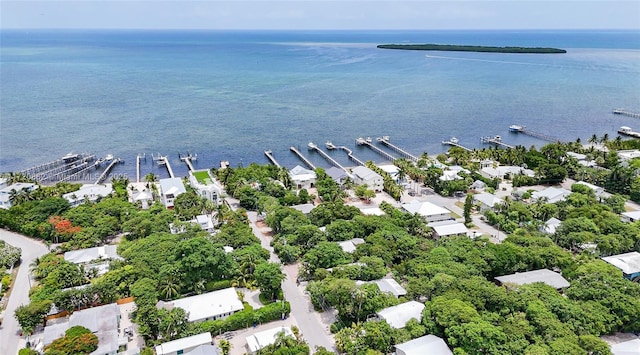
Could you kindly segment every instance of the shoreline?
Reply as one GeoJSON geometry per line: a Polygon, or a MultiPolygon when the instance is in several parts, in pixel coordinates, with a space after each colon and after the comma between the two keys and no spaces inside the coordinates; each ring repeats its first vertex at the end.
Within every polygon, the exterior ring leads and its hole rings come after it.
{"type": "Polygon", "coordinates": [[[382,49],[411,50],[436,51],[474,52],[497,53],[533,54],[563,54],[568,52],[563,49],[544,47],[518,47],[510,46],[506,47],[488,46],[466,45],[452,45],[430,44],[381,44],[376,47],[382,49]]]}

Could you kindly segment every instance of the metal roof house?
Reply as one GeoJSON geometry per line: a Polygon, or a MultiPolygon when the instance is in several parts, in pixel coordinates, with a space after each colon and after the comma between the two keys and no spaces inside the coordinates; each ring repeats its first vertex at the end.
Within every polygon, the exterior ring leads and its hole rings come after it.
{"type": "Polygon", "coordinates": [[[385,320],[392,328],[399,329],[405,327],[408,321],[412,319],[421,320],[422,316],[422,312],[425,308],[425,304],[415,301],[410,301],[395,306],[389,307],[377,312],[378,317],[382,320],[385,320]]]}
{"type": "MultiPolygon", "coordinates": [[[[38,188],[38,185],[31,183],[15,183],[0,189],[0,208],[8,209],[12,206],[11,197],[12,191],[19,193],[24,190],[25,191],[32,192],[38,188]]],[[[6,184],[6,178],[5,181],[6,184]]]]}
{"type": "Polygon", "coordinates": [[[635,280],[640,281],[640,253],[634,251],[632,252],[616,255],[605,257],[601,259],[620,269],[623,273],[624,277],[631,280],[635,280]]]}
{"type": "Polygon", "coordinates": [[[189,354],[195,349],[203,345],[209,345],[212,349],[211,355],[219,354],[216,347],[211,346],[213,340],[210,332],[207,332],[179,339],[160,344],[154,348],[157,355],[166,355],[189,354]]]}
{"type": "Polygon", "coordinates": [[[536,191],[531,194],[531,200],[536,201],[540,199],[546,199],[548,203],[553,203],[557,202],[564,201],[567,196],[571,194],[571,191],[561,188],[549,187],[541,191],[536,191]]]}
{"type": "Polygon", "coordinates": [[[250,354],[254,354],[258,352],[262,349],[272,344],[276,341],[278,334],[283,332],[286,336],[294,336],[292,331],[290,327],[281,326],[256,333],[250,336],[246,337],[247,345],[250,354]]]}
{"type": "Polygon", "coordinates": [[[448,220],[452,220],[451,211],[445,208],[436,205],[430,202],[421,202],[414,199],[412,202],[402,205],[402,208],[406,211],[410,213],[416,213],[424,217],[428,223],[448,220]]]}
{"type": "Polygon", "coordinates": [[[434,232],[434,237],[437,238],[459,235],[469,235],[469,231],[467,227],[462,223],[451,221],[441,221],[437,222],[429,223],[428,226],[432,228],[434,232]]]}
{"type": "Polygon", "coordinates": [[[353,253],[356,251],[357,245],[364,244],[365,240],[361,238],[354,238],[349,240],[337,242],[337,244],[341,247],[344,252],[349,253],[353,253]]]}
{"type": "Polygon", "coordinates": [[[366,184],[368,187],[376,192],[381,192],[383,189],[383,177],[377,173],[370,169],[364,166],[357,166],[352,169],[354,183],[358,185],[362,185],[366,184]]]}
{"type": "Polygon", "coordinates": [[[396,351],[396,355],[453,355],[453,353],[442,338],[429,334],[404,343],[395,345],[396,351]]]}
{"type": "Polygon", "coordinates": [[[244,307],[238,296],[234,287],[224,289],[167,302],[159,301],[156,307],[160,308],[171,309],[177,307],[182,308],[188,315],[188,322],[194,322],[208,320],[212,320],[223,319],[234,313],[244,309],[244,307]]]}
{"type": "Polygon", "coordinates": [[[495,278],[501,285],[510,284],[523,285],[541,282],[546,284],[559,290],[570,286],[569,282],[560,274],[547,269],[540,269],[531,271],[496,277],[495,278]]]}
{"type": "Polygon", "coordinates": [[[296,185],[297,189],[308,189],[313,187],[315,183],[317,177],[315,171],[306,169],[299,165],[297,165],[288,172],[294,184],[296,185]]]}
{"type": "Polygon", "coordinates": [[[159,179],[161,196],[162,201],[166,208],[170,209],[174,207],[174,202],[175,198],[181,194],[187,192],[181,178],[169,178],[165,179],[159,179]]]}
{"type": "Polygon", "coordinates": [[[501,205],[505,201],[495,195],[490,193],[481,193],[473,195],[473,200],[479,207],[480,213],[489,210],[493,210],[497,205],[501,205]]]}
{"type": "Polygon", "coordinates": [[[631,223],[640,220],[640,211],[631,211],[629,212],[625,212],[621,213],[621,219],[623,222],[627,222],[631,223]]]}
{"type": "Polygon", "coordinates": [[[87,201],[95,202],[99,199],[105,197],[109,195],[114,191],[111,184],[83,184],[79,190],[65,194],[62,197],[66,199],[70,204],[73,207],[77,206],[87,201]]]}

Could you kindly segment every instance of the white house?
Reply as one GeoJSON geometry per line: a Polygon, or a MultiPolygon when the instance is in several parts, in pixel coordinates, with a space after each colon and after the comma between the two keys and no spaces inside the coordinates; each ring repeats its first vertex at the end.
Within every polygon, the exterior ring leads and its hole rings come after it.
{"type": "Polygon", "coordinates": [[[244,309],[244,307],[238,296],[235,288],[232,287],[198,295],[183,298],[167,302],[159,301],[157,306],[160,308],[171,309],[177,307],[182,308],[188,315],[188,322],[194,322],[208,320],[224,319],[234,313],[244,309]]]}
{"type": "Polygon", "coordinates": [[[404,328],[410,319],[416,319],[419,323],[422,317],[422,312],[425,307],[425,304],[415,301],[410,301],[395,306],[389,307],[377,312],[377,316],[382,320],[384,320],[393,328],[397,329],[404,328]]]}
{"type": "Polygon", "coordinates": [[[206,332],[200,334],[178,339],[163,343],[155,347],[156,355],[168,355],[189,354],[193,350],[204,345],[209,345],[208,350],[209,350],[208,354],[215,355],[219,354],[217,347],[210,345],[214,342],[210,332],[206,332]]]}
{"type": "Polygon", "coordinates": [[[308,189],[314,187],[315,182],[317,177],[315,171],[306,169],[298,165],[297,165],[292,169],[291,169],[289,173],[292,181],[297,189],[308,189]]]}
{"type": "Polygon", "coordinates": [[[432,228],[434,232],[434,238],[440,238],[449,236],[462,235],[466,236],[470,233],[466,226],[462,223],[451,221],[441,221],[437,222],[429,223],[428,226],[432,228]]]}
{"type": "Polygon", "coordinates": [[[556,289],[562,289],[570,286],[569,282],[560,274],[547,269],[540,269],[531,271],[496,277],[494,278],[501,284],[511,284],[522,285],[540,282],[544,283],[556,289]]]}
{"type": "Polygon", "coordinates": [[[290,206],[290,208],[297,210],[306,215],[309,215],[311,211],[315,208],[315,205],[312,203],[305,203],[307,204],[302,204],[290,206]]]}
{"type": "Polygon", "coordinates": [[[481,193],[473,195],[474,202],[479,206],[479,212],[484,212],[488,210],[493,210],[498,205],[502,204],[505,201],[493,194],[487,193],[481,193]]]}
{"type": "Polygon", "coordinates": [[[619,157],[621,161],[628,161],[632,159],[640,157],[640,150],[635,149],[637,150],[621,150],[617,151],[618,157],[619,157]]]}
{"type": "Polygon", "coordinates": [[[370,215],[381,216],[386,214],[385,212],[378,207],[373,207],[357,206],[363,215],[370,215]]]}
{"type": "Polygon", "coordinates": [[[545,199],[549,203],[554,203],[564,201],[572,192],[563,188],[549,187],[541,191],[536,191],[531,194],[531,201],[536,201],[540,199],[545,199]]]}
{"type": "Polygon", "coordinates": [[[262,349],[270,345],[275,343],[279,333],[284,333],[285,336],[295,337],[290,327],[282,326],[255,333],[253,335],[246,337],[247,347],[250,354],[254,354],[258,352],[262,349]]]}
{"type": "Polygon", "coordinates": [[[640,355],[640,338],[636,338],[628,341],[618,343],[611,346],[611,351],[612,355],[640,355]]]}
{"type": "Polygon", "coordinates": [[[546,221],[544,225],[540,227],[540,230],[545,233],[550,234],[554,234],[559,226],[561,225],[562,221],[554,217],[546,221]]]}
{"type": "Polygon", "coordinates": [[[146,190],[141,190],[143,191],[137,191],[132,194],[132,198],[131,199],[133,203],[140,203],[143,210],[144,209],[145,210],[149,208],[149,207],[153,202],[153,195],[150,191],[146,190]]]}
{"type": "Polygon", "coordinates": [[[427,223],[443,221],[448,220],[452,220],[451,211],[445,208],[441,207],[429,202],[422,202],[414,200],[409,203],[402,205],[402,208],[406,211],[410,213],[416,213],[420,215],[425,217],[427,223]]]}
{"type": "Polygon", "coordinates": [[[117,254],[117,245],[107,245],[104,246],[65,252],[64,257],[65,260],[79,265],[83,265],[86,272],[87,271],[94,270],[98,276],[102,275],[109,271],[109,260],[122,260],[124,259],[117,254]]]}
{"type": "Polygon", "coordinates": [[[383,177],[377,173],[370,169],[364,166],[357,166],[352,169],[353,178],[355,184],[360,185],[366,184],[369,188],[377,192],[381,192],[383,189],[383,177]]]}
{"type": "Polygon", "coordinates": [[[86,201],[95,202],[99,199],[105,197],[109,195],[114,191],[111,184],[106,184],[102,185],[98,184],[83,184],[79,190],[65,194],[62,197],[68,201],[72,207],[78,206],[86,201]]]}
{"type": "Polygon", "coordinates": [[[220,203],[221,194],[222,188],[213,178],[208,170],[202,170],[204,171],[190,172],[189,175],[189,183],[194,189],[198,195],[211,201],[216,203],[220,203]],[[200,181],[194,173],[205,174],[209,177],[200,181]]]}
{"type": "Polygon", "coordinates": [[[170,209],[174,207],[174,201],[177,196],[186,192],[186,190],[181,178],[169,178],[165,179],[159,179],[160,186],[160,190],[162,201],[166,208],[170,209]]]}
{"type": "Polygon", "coordinates": [[[586,186],[593,190],[596,196],[599,197],[605,192],[604,188],[599,186],[595,185],[582,181],[579,181],[574,184],[578,184],[586,186]]]}
{"type": "Polygon", "coordinates": [[[494,168],[493,166],[489,167],[481,168],[480,173],[483,177],[491,179],[499,178],[500,179],[504,179],[506,175],[510,175],[512,177],[515,175],[524,175],[532,177],[535,176],[535,171],[521,167],[515,166],[499,166],[494,168]]]}
{"type": "MultiPolygon", "coordinates": [[[[11,199],[12,193],[31,192],[35,191],[38,187],[38,185],[31,183],[15,183],[0,189],[0,208],[9,209],[12,205],[11,199]]],[[[6,179],[5,182],[6,185],[6,179]]]]}
{"type": "Polygon", "coordinates": [[[406,295],[407,291],[395,280],[391,278],[384,278],[379,280],[371,281],[377,285],[381,292],[389,293],[393,295],[397,298],[406,295]]]}
{"type": "Polygon", "coordinates": [[[344,252],[349,253],[353,253],[356,251],[357,245],[364,244],[365,240],[361,238],[354,238],[349,240],[337,242],[344,252]]]}
{"type": "Polygon", "coordinates": [[[430,334],[409,341],[404,343],[395,345],[396,351],[396,355],[453,355],[453,353],[442,338],[430,334]]]}
{"type": "Polygon", "coordinates": [[[379,165],[377,166],[391,176],[392,179],[397,183],[401,182],[399,180],[399,173],[400,169],[396,166],[391,164],[382,164],[384,165],[379,165]]]}
{"type": "Polygon", "coordinates": [[[618,268],[623,272],[623,276],[631,280],[640,281],[640,253],[634,251],[632,252],[604,257],[603,256],[602,260],[618,268]]]}
{"type": "Polygon", "coordinates": [[[631,211],[629,212],[625,212],[621,213],[621,221],[631,223],[640,220],[640,211],[631,211]]]}

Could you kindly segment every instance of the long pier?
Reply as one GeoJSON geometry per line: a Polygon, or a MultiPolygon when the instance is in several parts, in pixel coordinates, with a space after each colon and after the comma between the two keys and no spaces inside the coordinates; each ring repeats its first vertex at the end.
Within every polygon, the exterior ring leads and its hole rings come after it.
{"type": "Polygon", "coordinates": [[[507,148],[515,148],[511,145],[507,144],[503,142],[502,141],[500,136],[494,136],[492,137],[482,137],[481,140],[482,143],[489,143],[493,144],[507,148]]]}
{"type": "Polygon", "coordinates": [[[509,127],[509,131],[515,133],[520,133],[534,137],[543,140],[551,142],[558,142],[561,141],[557,138],[552,136],[537,132],[529,130],[524,126],[518,125],[512,125],[509,127]]]}
{"type": "Polygon", "coordinates": [[[387,146],[404,157],[407,158],[415,163],[417,163],[418,159],[419,158],[397,146],[393,144],[389,141],[389,136],[384,136],[376,138],[377,141],[387,146]]]}
{"type": "Polygon", "coordinates": [[[91,161],[95,160],[95,155],[86,155],[88,156],[83,156],[79,159],[75,160],[72,162],[47,171],[43,172],[36,176],[36,180],[41,181],[65,181],[65,177],[70,174],[74,174],[78,171],[88,166],[91,167],[98,166],[101,162],[100,160],[90,166],[88,165],[91,161]]]}
{"type": "Polygon", "coordinates": [[[87,154],[68,154],[68,155],[59,159],[49,162],[34,166],[30,168],[20,171],[20,173],[28,176],[38,181],[55,181],[54,177],[57,177],[61,173],[71,171],[76,168],[79,164],[86,163],[95,160],[95,155],[87,154]]]}
{"type": "MultiPolygon", "coordinates": [[[[51,181],[67,181],[78,180],[76,177],[97,166],[98,165],[92,164],[90,165],[87,161],[82,163],[62,172],[59,173],[53,176],[52,177],[51,181]],[[60,177],[58,180],[58,175],[60,177]]],[[[83,180],[85,179],[78,179],[83,180]]]]}
{"type": "Polygon", "coordinates": [[[159,156],[155,157],[152,156],[153,161],[157,161],[159,165],[165,165],[166,168],[170,177],[170,178],[174,178],[175,176],[169,162],[169,160],[167,156],[157,155],[159,156]]]}
{"type": "Polygon", "coordinates": [[[343,170],[348,173],[347,169],[345,168],[335,160],[326,153],[319,147],[315,144],[311,142],[308,145],[309,150],[314,150],[320,154],[326,160],[332,165],[338,168],[343,170]]]}
{"type": "Polygon", "coordinates": [[[140,162],[141,160],[145,160],[146,162],[146,153],[141,154],[137,154],[136,159],[136,182],[140,183],[140,162]]]}
{"type": "Polygon", "coordinates": [[[291,146],[290,149],[297,157],[307,165],[310,169],[314,170],[317,168],[305,157],[293,146],[291,146]]]}
{"type": "Polygon", "coordinates": [[[623,109],[614,109],[612,112],[613,114],[622,115],[635,118],[640,118],[640,113],[637,113],[633,112],[623,109]]]}
{"type": "Polygon", "coordinates": [[[452,138],[451,140],[442,141],[442,144],[445,145],[449,145],[455,147],[457,147],[470,152],[473,150],[458,143],[457,139],[456,138],[452,138]]]}
{"type": "Polygon", "coordinates": [[[364,145],[368,147],[378,154],[391,161],[392,162],[396,160],[397,158],[386,152],[376,147],[371,143],[369,139],[359,138],[356,139],[356,144],[359,145],[364,145]]]}
{"type": "Polygon", "coordinates": [[[95,183],[96,185],[101,183],[108,175],[108,174],[113,167],[117,164],[121,162],[121,160],[120,158],[116,158],[111,161],[111,162],[103,172],[98,178],[95,183]]]}
{"type": "Polygon", "coordinates": [[[264,153],[265,155],[272,164],[279,168],[282,166],[277,162],[277,161],[273,155],[271,150],[265,150],[264,153]]]}
{"type": "Polygon", "coordinates": [[[195,171],[195,170],[192,164],[192,160],[196,160],[197,158],[197,154],[192,154],[189,152],[188,151],[186,156],[182,156],[179,152],[179,158],[186,163],[188,168],[191,172],[195,171]]]}
{"type": "Polygon", "coordinates": [[[332,142],[328,141],[327,143],[326,141],[326,148],[330,150],[336,149],[340,149],[345,151],[348,155],[348,158],[358,164],[358,165],[365,166],[365,163],[353,155],[353,151],[347,147],[345,146],[335,146],[332,142]]]}

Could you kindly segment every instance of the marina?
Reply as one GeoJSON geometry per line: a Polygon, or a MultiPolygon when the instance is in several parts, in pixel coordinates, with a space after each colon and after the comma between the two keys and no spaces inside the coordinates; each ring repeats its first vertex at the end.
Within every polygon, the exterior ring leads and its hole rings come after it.
{"type": "MultiPolygon", "coordinates": [[[[349,174],[348,170],[332,158],[319,147],[315,144],[309,141],[308,146],[309,150],[318,152],[329,164],[343,170],[349,174]]],[[[334,144],[330,144],[331,146],[334,144]]],[[[327,142],[330,143],[332,142],[327,142]]]]}
{"type": "Polygon", "coordinates": [[[419,158],[415,156],[390,142],[390,137],[388,136],[384,136],[376,138],[376,141],[380,142],[401,155],[402,156],[414,162],[415,163],[417,163],[418,159],[419,158]]]}
{"type": "Polygon", "coordinates": [[[317,168],[296,148],[293,146],[291,146],[290,149],[306,166],[313,170],[314,170],[317,168]]]}
{"type": "Polygon", "coordinates": [[[481,142],[485,144],[493,144],[504,147],[505,148],[514,148],[513,146],[502,142],[502,137],[498,135],[492,136],[494,137],[489,136],[481,137],[481,142]]]}
{"type": "Polygon", "coordinates": [[[397,158],[386,152],[380,149],[372,144],[372,139],[369,137],[365,138],[357,138],[356,140],[356,144],[359,145],[363,145],[369,148],[391,162],[395,161],[397,158]]]}
{"type": "Polygon", "coordinates": [[[614,109],[612,112],[613,114],[626,116],[634,118],[640,118],[640,113],[633,112],[623,109],[614,109]]]}
{"type": "Polygon", "coordinates": [[[632,128],[631,128],[627,126],[623,126],[618,129],[618,134],[622,135],[636,138],[640,138],[640,132],[633,131],[632,128]]]}
{"type": "Polygon", "coordinates": [[[526,127],[521,125],[514,125],[516,124],[509,126],[509,131],[513,133],[520,133],[534,137],[543,140],[550,142],[556,142],[560,141],[558,138],[541,133],[533,131],[526,129],[526,127]]]}

